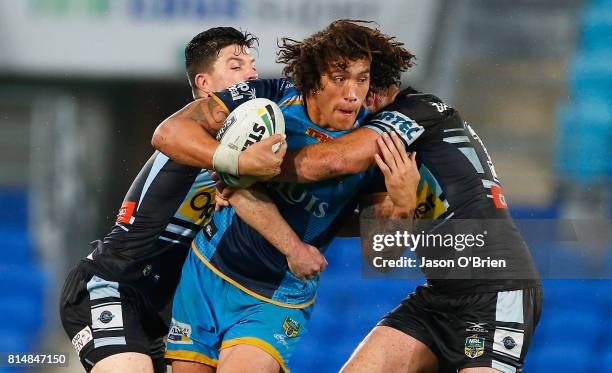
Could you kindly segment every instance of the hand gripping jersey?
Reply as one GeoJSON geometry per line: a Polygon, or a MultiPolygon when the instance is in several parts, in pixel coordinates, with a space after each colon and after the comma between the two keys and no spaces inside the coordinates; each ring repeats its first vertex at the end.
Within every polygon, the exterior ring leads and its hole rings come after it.
{"type": "MultiPolygon", "coordinates": [[[[477,280],[462,279],[441,280],[438,272],[435,280],[430,278],[428,282],[440,290],[457,291],[471,291],[476,289],[501,290],[526,286],[537,283],[538,276],[528,249],[510,216],[494,166],[481,140],[469,124],[463,121],[457,111],[443,103],[439,98],[409,88],[399,93],[394,102],[370,118],[365,126],[379,133],[397,131],[409,152],[416,151],[421,180],[417,190],[416,218],[447,221],[452,218],[453,223],[443,225],[451,226],[459,221],[470,222],[472,227],[495,230],[495,234],[487,234],[484,247],[475,247],[469,254],[475,256],[507,259],[507,269],[494,268],[489,272],[473,272],[477,280]]],[[[417,248],[417,255],[422,256],[425,252],[417,248]]],[[[433,274],[424,269],[424,273],[428,278],[433,274]]]]}
{"type": "MultiPolygon", "coordinates": [[[[193,247],[196,253],[205,264],[219,275],[250,294],[263,300],[289,307],[305,307],[312,303],[318,283],[318,278],[302,281],[295,277],[288,269],[286,258],[257,232],[238,217],[233,209],[227,208],[214,215],[212,221],[196,236],[193,247]]],[[[323,182],[308,184],[268,183],[267,189],[282,215],[304,241],[324,251],[339,228],[345,213],[354,211],[354,197],[370,176],[363,173],[323,182]]],[[[257,80],[241,82],[217,94],[214,98],[230,111],[247,100],[257,97],[267,98],[277,103],[283,112],[285,119],[288,150],[292,151],[313,143],[338,137],[348,131],[329,131],[315,124],[309,120],[303,99],[295,88],[291,80],[285,79],[257,80]]]]}
{"type": "Polygon", "coordinates": [[[160,152],[155,152],[138,174],[125,197],[112,230],[97,247],[89,257],[107,278],[116,281],[125,282],[140,290],[155,309],[162,311],[171,300],[179,279],[181,267],[189,250],[189,245],[196,234],[208,221],[214,209],[214,196],[215,186],[208,171],[176,163],[160,152]]]}

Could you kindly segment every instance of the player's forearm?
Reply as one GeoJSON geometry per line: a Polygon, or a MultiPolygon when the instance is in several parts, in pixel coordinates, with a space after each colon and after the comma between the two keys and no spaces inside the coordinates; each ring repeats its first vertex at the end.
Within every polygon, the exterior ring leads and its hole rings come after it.
{"type": "Polygon", "coordinates": [[[238,189],[228,200],[240,218],[262,235],[265,239],[284,255],[289,256],[302,244],[301,240],[282,216],[273,201],[263,192],[252,189],[238,189]]]}
{"type": "Polygon", "coordinates": [[[211,98],[203,98],[189,104],[162,122],[154,132],[151,143],[157,149],[177,162],[188,165],[203,168],[211,169],[213,165],[213,157],[219,145],[214,137],[227,116],[226,110],[211,98]]]}
{"type": "Polygon", "coordinates": [[[358,142],[351,144],[350,140],[337,141],[339,142],[331,142],[314,144],[303,148],[296,152],[288,153],[285,157],[281,169],[281,174],[274,179],[278,181],[305,183],[314,182],[362,172],[368,169],[373,164],[373,155],[377,152],[375,142],[358,142]]]}
{"type": "Polygon", "coordinates": [[[402,220],[411,224],[414,214],[416,207],[416,193],[409,193],[407,198],[402,205],[393,204],[393,207],[390,213],[390,218],[396,220],[402,220]]]}

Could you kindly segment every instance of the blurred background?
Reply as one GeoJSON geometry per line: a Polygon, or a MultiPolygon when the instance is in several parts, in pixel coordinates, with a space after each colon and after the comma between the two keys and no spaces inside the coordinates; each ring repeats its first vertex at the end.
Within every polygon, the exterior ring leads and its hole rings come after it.
{"type": "MultiPolygon", "coordinates": [[[[300,39],[339,17],[376,20],[383,31],[398,36],[418,57],[418,66],[402,76],[403,85],[434,93],[461,112],[483,139],[499,173],[512,213],[518,219],[560,220],[577,218],[596,230],[598,255],[585,257],[581,241],[559,247],[545,244],[537,250],[556,250],[569,272],[544,281],[544,312],[527,360],[525,372],[612,372],[612,326],[612,260],[609,230],[611,210],[612,88],[612,0],[361,0],[17,0],[0,0],[0,317],[0,352],[38,351],[71,353],[69,366],[56,372],[80,372],[81,366],[58,320],[58,293],[69,268],[90,252],[89,242],[105,235],[113,224],[122,199],[133,179],[152,152],[150,139],[156,124],[192,100],[184,70],[183,47],[194,35],[210,27],[225,25],[244,29],[260,37],[257,66],[261,77],[279,77],[281,67],[274,63],[277,38],[284,36],[300,39]]],[[[294,372],[335,372],[381,316],[398,304],[421,280],[366,280],[360,277],[359,243],[354,240],[338,239],[328,252],[329,267],[322,277],[322,285],[308,334],[296,352],[290,366],[294,372]]]]}

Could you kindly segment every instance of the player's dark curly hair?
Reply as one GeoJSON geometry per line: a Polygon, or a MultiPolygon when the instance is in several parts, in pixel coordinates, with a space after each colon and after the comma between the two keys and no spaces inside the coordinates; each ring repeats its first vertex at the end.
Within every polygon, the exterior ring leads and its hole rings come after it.
{"type": "Polygon", "coordinates": [[[232,27],[214,27],[202,32],[197,35],[189,42],[185,48],[185,59],[186,69],[191,86],[195,86],[194,79],[199,72],[210,71],[221,50],[230,45],[236,45],[243,48],[251,48],[259,44],[258,38],[247,32],[242,32],[232,27]]]}
{"type": "Polygon", "coordinates": [[[402,72],[413,66],[415,56],[403,47],[403,43],[398,41],[393,37],[383,34],[380,30],[366,26],[374,22],[358,20],[337,20],[321,31],[316,33],[300,42],[289,38],[282,38],[279,44],[280,50],[277,54],[277,62],[286,65],[283,70],[284,75],[292,78],[297,89],[303,94],[308,94],[320,89],[321,76],[327,72],[333,67],[345,68],[347,62],[364,58],[371,59],[370,83],[372,90],[381,89],[398,82],[402,72]]]}

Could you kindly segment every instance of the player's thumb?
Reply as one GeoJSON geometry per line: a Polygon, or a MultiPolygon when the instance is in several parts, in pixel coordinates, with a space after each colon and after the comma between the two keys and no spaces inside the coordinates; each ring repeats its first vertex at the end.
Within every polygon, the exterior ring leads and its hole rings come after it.
{"type": "Polygon", "coordinates": [[[287,151],[288,146],[286,141],[283,141],[279,149],[276,151],[276,155],[280,157],[281,159],[284,158],[285,155],[287,151]]]}

